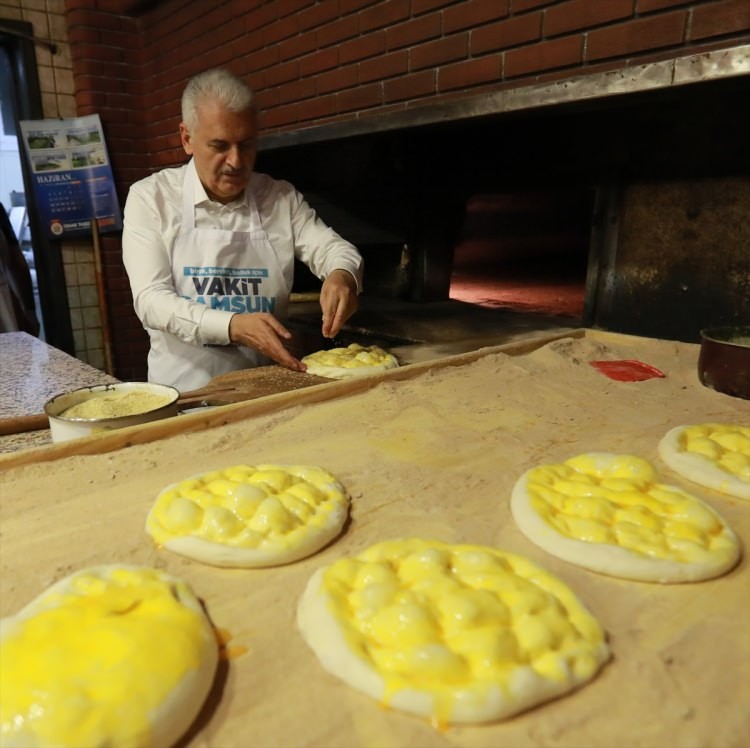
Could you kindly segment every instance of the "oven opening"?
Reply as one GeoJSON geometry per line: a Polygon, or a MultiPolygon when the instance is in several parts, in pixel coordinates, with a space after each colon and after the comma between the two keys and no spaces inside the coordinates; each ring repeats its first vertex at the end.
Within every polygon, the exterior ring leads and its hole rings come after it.
{"type": "Polygon", "coordinates": [[[474,195],[468,200],[463,224],[454,252],[449,294],[451,299],[483,307],[505,310],[521,314],[570,318],[571,323],[580,322],[583,314],[594,198],[593,190],[583,189],[514,192],[474,195]]]}

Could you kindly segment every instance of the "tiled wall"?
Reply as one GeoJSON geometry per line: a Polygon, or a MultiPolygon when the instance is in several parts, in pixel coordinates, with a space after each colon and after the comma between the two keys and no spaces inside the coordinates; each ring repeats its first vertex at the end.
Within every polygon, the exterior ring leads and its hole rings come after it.
{"type": "MultiPolygon", "coordinates": [[[[4,19],[22,21],[32,24],[34,36],[42,40],[51,41],[56,48],[53,53],[46,44],[35,44],[36,60],[44,118],[69,118],[78,114],[66,15],[65,0],[0,0],[0,23],[4,19]]],[[[84,239],[78,241],[66,240],[62,245],[65,277],[73,331],[76,357],[97,368],[104,369],[105,364],[92,241],[84,239]]]]}

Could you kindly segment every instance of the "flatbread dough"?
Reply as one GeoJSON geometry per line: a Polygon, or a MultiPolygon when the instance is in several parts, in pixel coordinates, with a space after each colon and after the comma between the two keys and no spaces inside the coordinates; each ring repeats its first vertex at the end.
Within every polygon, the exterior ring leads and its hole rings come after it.
{"type": "Polygon", "coordinates": [[[329,472],[320,467],[262,464],[257,466],[241,465],[197,475],[166,487],[157,497],[147,517],[146,530],[158,544],[173,552],[208,564],[225,567],[260,567],[286,564],[311,555],[333,540],[340,532],[348,516],[349,496],[342,484],[329,472]]]}
{"type": "Polygon", "coordinates": [[[750,427],[723,423],[707,423],[695,425],[680,425],[668,431],[658,444],[658,453],[663,462],[679,475],[699,485],[733,496],[750,500],[750,427]]]}
{"type": "Polygon", "coordinates": [[[504,718],[571,691],[592,679],[610,655],[602,627],[564,583],[525,558],[492,548],[415,539],[383,541],[353,558],[342,558],[313,574],[300,600],[297,615],[298,629],[325,669],[342,681],[389,707],[430,719],[435,724],[490,722],[504,718]]]}
{"type": "Polygon", "coordinates": [[[740,547],[735,534],[719,514],[707,504],[677,487],[659,483],[656,471],[649,462],[639,457],[606,453],[586,453],[557,464],[542,465],[526,471],[515,484],[511,498],[511,510],[518,527],[530,540],[552,555],[591,570],[612,576],[649,582],[692,582],[719,576],[733,567],[740,558],[740,547]]]}
{"type": "Polygon", "coordinates": [[[366,376],[399,367],[399,363],[395,356],[375,345],[365,347],[354,343],[349,346],[323,350],[307,355],[300,360],[307,365],[307,373],[332,379],[343,379],[366,376]]]}
{"type": "Polygon", "coordinates": [[[187,731],[203,704],[212,685],[218,661],[218,640],[198,598],[184,581],[155,569],[122,565],[83,568],[51,586],[18,613],[0,622],[0,741],[6,748],[79,748],[83,746],[172,746],[187,731]]]}

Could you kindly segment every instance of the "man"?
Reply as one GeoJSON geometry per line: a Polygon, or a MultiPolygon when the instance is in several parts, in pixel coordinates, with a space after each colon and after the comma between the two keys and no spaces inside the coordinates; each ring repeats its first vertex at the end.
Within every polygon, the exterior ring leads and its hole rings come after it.
{"type": "Polygon", "coordinates": [[[135,311],[149,334],[148,379],[185,390],[199,387],[218,374],[274,361],[292,370],[303,371],[307,368],[284,347],[291,335],[280,320],[284,319],[292,286],[295,256],[321,280],[322,335],[333,338],[358,307],[357,296],[362,286],[363,261],[357,249],[324,224],[291,184],[254,172],[257,141],[257,117],[252,90],[229,72],[218,68],[198,75],[187,84],[182,100],[181,142],[191,161],[181,167],[164,169],[132,185],[124,209],[123,258],[133,294],[135,311]]]}

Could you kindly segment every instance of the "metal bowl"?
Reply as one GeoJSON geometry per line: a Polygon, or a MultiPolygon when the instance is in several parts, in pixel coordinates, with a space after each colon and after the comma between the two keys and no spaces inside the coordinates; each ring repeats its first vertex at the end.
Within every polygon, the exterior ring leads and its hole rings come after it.
{"type": "Polygon", "coordinates": [[[701,342],[698,365],[698,375],[702,384],[717,391],[740,398],[750,399],[750,327],[718,327],[701,330],[701,342]]]}
{"type": "Polygon", "coordinates": [[[97,433],[146,423],[178,415],[178,405],[179,391],[171,386],[141,382],[123,382],[119,383],[84,387],[57,395],[45,403],[44,410],[49,419],[52,441],[61,442],[97,433]],[[90,418],[72,417],[64,416],[64,412],[75,405],[116,393],[131,393],[143,392],[162,395],[169,399],[163,405],[145,410],[116,416],[90,418]]]}

